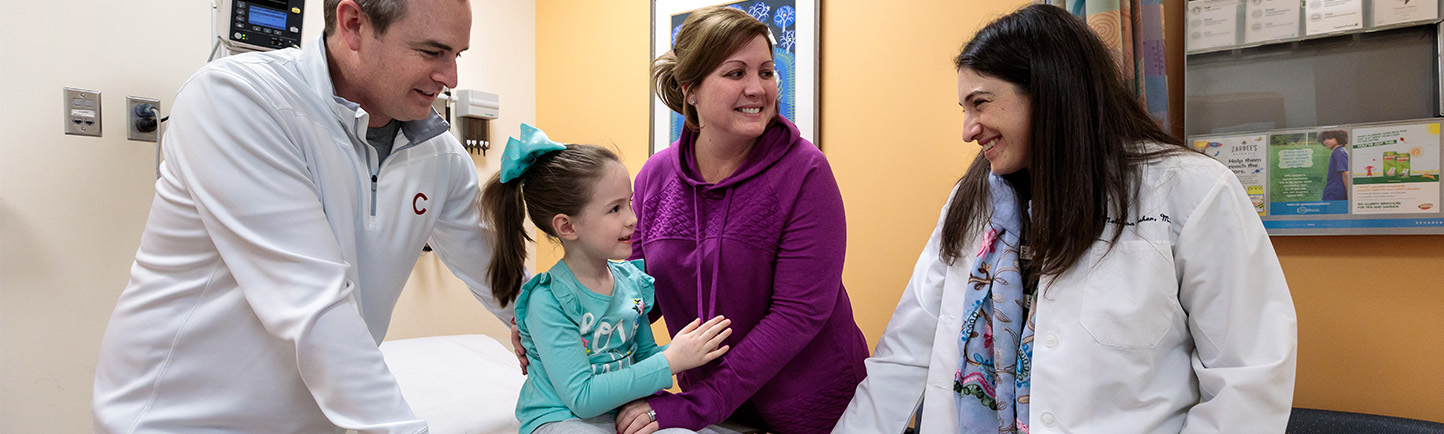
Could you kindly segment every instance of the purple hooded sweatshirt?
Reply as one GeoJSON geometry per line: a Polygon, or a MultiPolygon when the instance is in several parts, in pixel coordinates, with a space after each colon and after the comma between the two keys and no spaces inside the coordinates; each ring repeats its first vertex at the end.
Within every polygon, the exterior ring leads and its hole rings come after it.
{"type": "Polygon", "coordinates": [[[802,138],[794,124],[779,116],[765,131],[739,169],[716,184],[705,183],[696,165],[693,133],[684,130],[678,142],[648,160],[636,178],[633,205],[639,215],[634,238],[634,258],[646,258],[647,272],[656,278],[656,301],[672,335],[694,319],[723,315],[732,320],[732,335],[724,342],[732,349],[717,361],[678,375],[682,393],[657,395],[648,399],[661,428],[678,427],[695,430],[733,417],[779,434],[826,433],[835,425],[865,374],[863,361],[868,355],[866,340],[855,323],[850,302],[841,280],[846,244],[843,200],[828,162],[818,148],[802,138]]]}

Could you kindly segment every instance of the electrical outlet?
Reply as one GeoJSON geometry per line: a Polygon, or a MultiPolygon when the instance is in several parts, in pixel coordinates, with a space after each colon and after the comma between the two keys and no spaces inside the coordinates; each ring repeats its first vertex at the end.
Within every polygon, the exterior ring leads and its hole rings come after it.
{"type": "Polygon", "coordinates": [[[160,101],[156,99],[132,96],[128,96],[126,105],[127,111],[127,139],[135,141],[157,142],[160,119],[160,101]]]}
{"type": "Polygon", "coordinates": [[[64,91],[64,131],[66,135],[101,136],[102,127],[101,120],[101,92],[67,87],[64,91]]]}

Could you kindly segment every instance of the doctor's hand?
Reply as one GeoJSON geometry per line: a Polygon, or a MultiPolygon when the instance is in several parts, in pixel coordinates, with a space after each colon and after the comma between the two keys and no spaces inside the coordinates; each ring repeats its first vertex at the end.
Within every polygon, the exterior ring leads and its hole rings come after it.
{"type": "Polygon", "coordinates": [[[659,425],[655,420],[655,414],[645,399],[638,399],[627,404],[622,407],[617,417],[617,433],[622,434],[649,434],[658,431],[659,425]]]}
{"type": "Polygon", "coordinates": [[[695,319],[680,331],[676,335],[662,352],[669,365],[671,373],[675,374],[701,366],[715,359],[728,351],[729,347],[721,344],[731,333],[729,320],[720,315],[700,325],[700,318],[695,319]]]}
{"type": "Polygon", "coordinates": [[[511,320],[511,339],[515,353],[518,359],[521,370],[523,375],[527,375],[528,371],[527,368],[529,363],[526,354],[525,350],[522,344],[518,326],[516,324],[514,319],[511,320]]]}

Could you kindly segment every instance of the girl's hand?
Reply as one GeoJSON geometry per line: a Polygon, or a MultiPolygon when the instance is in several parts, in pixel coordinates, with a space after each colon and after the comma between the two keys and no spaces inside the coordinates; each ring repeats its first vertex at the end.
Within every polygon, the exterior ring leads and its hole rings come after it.
{"type": "Polygon", "coordinates": [[[700,324],[700,318],[693,321],[681,330],[662,353],[667,361],[671,371],[674,374],[701,366],[715,359],[728,351],[729,347],[721,344],[730,334],[730,321],[722,316],[716,316],[704,324],[700,324]]]}
{"type": "Polygon", "coordinates": [[[659,424],[653,419],[652,409],[645,399],[638,399],[623,406],[618,414],[616,427],[619,434],[648,434],[659,430],[659,424]]]}

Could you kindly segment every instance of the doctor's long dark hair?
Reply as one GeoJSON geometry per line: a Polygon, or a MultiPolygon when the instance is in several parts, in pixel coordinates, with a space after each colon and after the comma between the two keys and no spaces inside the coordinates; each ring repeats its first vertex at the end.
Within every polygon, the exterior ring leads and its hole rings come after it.
{"type": "Polygon", "coordinates": [[[591,196],[592,188],[603,175],[608,162],[620,162],[618,156],[610,150],[598,146],[567,144],[565,149],[544,154],[536,158],[529,169],[519,177],[507,183],[500,182],[499,174],[493,176],[484,187],[482,194],[482,210],[496,235],[488,276],[493,295],[503,308],[518,295],[525,275],[526,243],[533,241],[524,228],[525,219],[529,216],[538,230],[552,237],[558,237],[551,221],[556,214],[579,215],[591,196]]]}
{"type": "MultiPolygon", "coordinates": [[[[964,68],[1017,85],[1019,92],[1029,97],[1031,109],[1029,179],[1031,186],[1032,214],[1026,237],[1034,258],[1025,273],[1033,283],[1044,276],[1061,274],[1076,262],[1104,235],[1109,215],[1124,217],[1134,205],[1140,177],[1139,163],[1168,154],[1190,152],[1181,141],[1164,131],[1147,113],[1131,90],[1122,82],[1117,65],[1103,43],[1082,20],[1055,6],[1031,5],[991,22],[964,46],[954,62],[959,71],[964,68]],[[1171,145],[1152,152],[1143,148],[1147,142],[1171,145]]],[[[980,152],[959,183],[944,222],[941,258],[950,264],[963,255],[964,243],[987,224],[990,208],[988,181],[991,166],[980,152]]],[[[1110,241],[1116,242],[1122,231],[1114,231],[1110,241]]]]}

